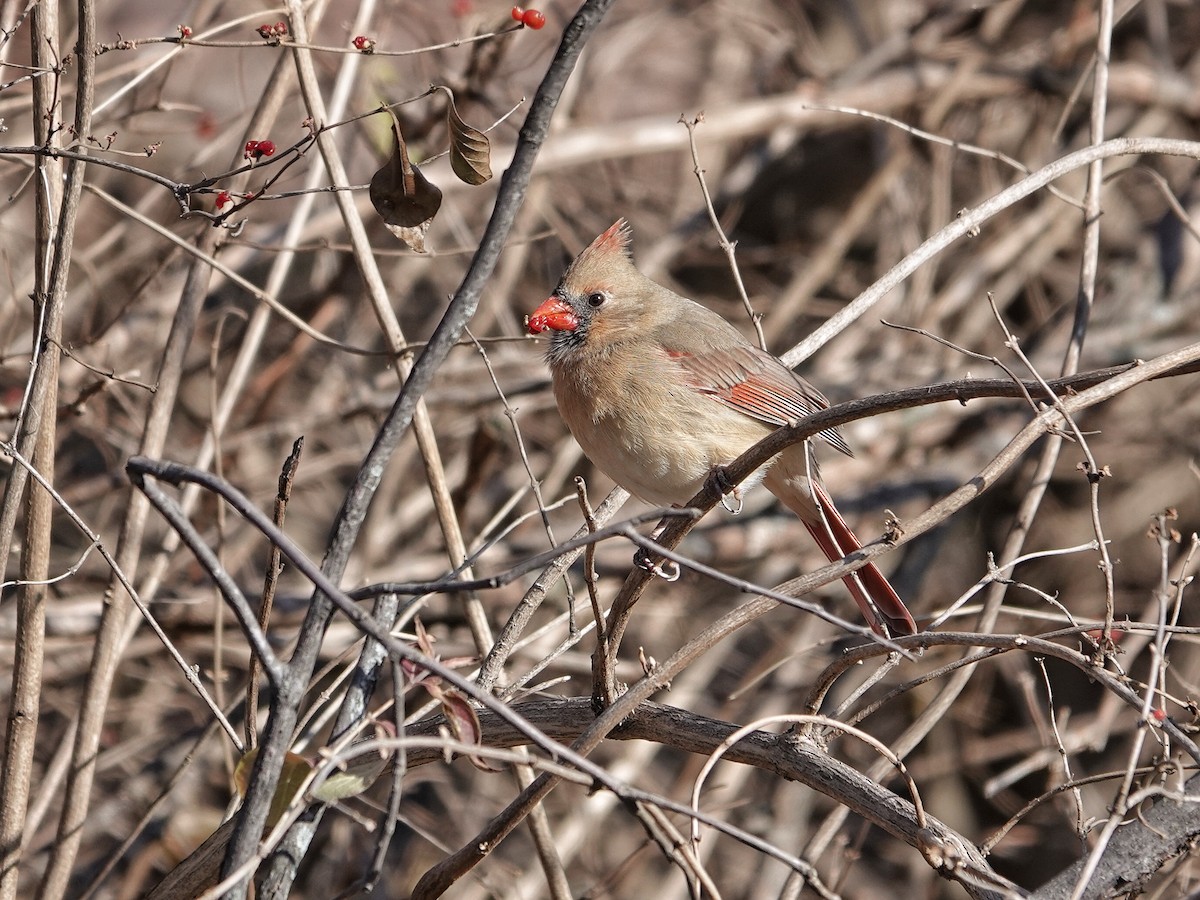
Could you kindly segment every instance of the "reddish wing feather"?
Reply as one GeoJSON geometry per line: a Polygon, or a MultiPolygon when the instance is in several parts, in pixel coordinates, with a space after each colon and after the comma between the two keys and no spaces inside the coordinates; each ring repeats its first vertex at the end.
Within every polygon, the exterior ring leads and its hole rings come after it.
{"type": "MultiPolygon", "coordinates": [[[[790,425],[817,411],[828,407],[828,401],[818,390],[796,375],[775,357],[752,346],[742,346],[724,350],[711,350],[698,354],[678,352],[671,353],[687,371],[694,387],[702,393],[708,394],[747,415],[776,426],[790,425]]],[[[820,436],[841,452],[852,455],[848,445],[835,429],[822,432],[820,436]]]]}

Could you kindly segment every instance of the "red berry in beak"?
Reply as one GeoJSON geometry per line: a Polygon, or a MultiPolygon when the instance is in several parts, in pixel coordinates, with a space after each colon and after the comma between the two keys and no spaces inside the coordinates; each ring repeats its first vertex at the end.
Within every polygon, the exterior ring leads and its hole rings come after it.
{"type": "Polygon", "coordinates": [[[538,307],[528,319],[527,326],[530,334],[539,334],[547,330],[560,331],[574,331],[578,326],[578,319],[570,306],[557,297],[551,296],[538,307]]]}

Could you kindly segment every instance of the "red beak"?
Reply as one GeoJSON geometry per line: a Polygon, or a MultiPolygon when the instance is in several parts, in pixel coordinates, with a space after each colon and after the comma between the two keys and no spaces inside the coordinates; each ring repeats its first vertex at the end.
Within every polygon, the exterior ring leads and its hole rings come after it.
{"type": "Polygon", "coordinates": [[[547,330],[560,331],[574,331],[578,326],[578,320],[574,312],[569,305],[557,297],[551,296],[539,306],[527,320],[527,326],[529,334],[539,334],[547,330]]]}

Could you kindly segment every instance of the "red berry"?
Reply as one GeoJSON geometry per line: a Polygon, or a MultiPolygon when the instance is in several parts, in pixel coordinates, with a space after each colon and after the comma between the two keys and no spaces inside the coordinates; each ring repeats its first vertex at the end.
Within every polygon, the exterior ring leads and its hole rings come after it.
{"type": "Polygon", "coordinates": [[[1160,723],[1164,722],[1167,717],[1166,711],[1162,708],[1157,708],[1152,711],[1153,718],[1160,723]]]}
{"type": "Polygon", "coordinates": [[[354,38],[352,42],[353,46],[362,53],[368,54],[372,53],[376,45],[376,41],[374,39],[364,35],[359,35],[354,38]]]}
{"type": "Polygon", "coordinates": [[[267,140],[260,141],[256,140],[249,140],[245,145],[243,154],[245,159],[250,159],[257,160],[265,156],[271,156],[275,154],[277,148],[273,141],[267,140]]]}
{"type": "Polygon", "coordinates": [[[271,39],[274,35],[273,26],[269,24],[263,24],[256,29],[257,33],[265,40],[271,39]]]}
{"type": "Polygon", "coordinates": [[[223,211],[226,206],[232,205],[232,196],[228,191],[222,190],[216,195],[215,206],[218,212],[223,211]]]}
{"type": "Polygon", "coordinates": [[[275,35],[282,36],[288,34],[288,27],[286,23],[282,21],[275,23],[273,28],[273,32],[275,35]]]}
{"type": "Polygon", "coordinates": [[[522,23],[533,30],[538,30],[544,27],[546,23],[546,17],[541,11],[534,9],[525,10],[521,18],[522,23]]]}
{"type": "Polygon", "coordinates": [[[522,7],[514,6],[511,11],[511,15],[514,20],[522,23],[525,12],[522,7]]]}
{"type": "Polygon", "coordinates": [[[179,25],[178,29],[180,36],[185,39],[191,37],[193,33],[192,28],[186,25],[179,25]]]}

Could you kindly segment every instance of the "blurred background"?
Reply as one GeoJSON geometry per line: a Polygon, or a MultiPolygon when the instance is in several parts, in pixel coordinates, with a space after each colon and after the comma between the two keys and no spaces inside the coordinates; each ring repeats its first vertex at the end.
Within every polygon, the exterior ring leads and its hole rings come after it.
{"type": "MultiPolygon", "coordinates": [[[[530,483],[536,478],[557,541],[581,524],[571,478],[583,474],[594,504],[613,486],[583,459],[556,412],[539,345],[522,326],[574,254],[621,215],[632,223],[635,261],[649,275],[753,331],[706,208],[683,119],[694,120],[698,163],[771,350],[782,355],[955,216],[1090,140],[1098,14],[1094,2],[618,1],[589,44],[558,108],[525,204],[465,341],[444,364],[426,400],[463,534],[481,575],[500,571],[551,546],[530,483]]],[[[397,391],[396,375],[331,196],[288,193],[331,183],[315,149],[297,155],[308,115],[286,47],[268,46],[254,29],[286,17],[280,9],[213,2],[128,2],[99,8],[99,40],[134,44],[100,55],[91,153],[114,166],[88,166],[63,329],[54,486],[104,542],[114,544],[131,497],[123,463],[138,447],[166,339],[194,254],[213,219],[182,210],[166,183],[208,184],[182,198],[188,208],[213,214],[220,189],[257,195],[230,217],[187,358],[163,456],[212,468],[269,509],[281,463],[298,435],[306,438],[286,529],[317,560],[346,489],[397,391]],[[268,312],[231,274],[261,288],[281,276],[274,298],[328,342],[268,312]],[[276,156],[235,177],[247,139],[274,141],[276,156]],[[145,39],[177,36],[179,25],[233,46],[182,46],[145,39]],[[267,134],[247,131],[277,83],[280,106],[267,134]],[[303,229],[293,247],[283,241],[301,214],[303,229]]],[[[1084,169],[1002,212],[925,266],[799,368],[835,402],[943,381],[1004,375],[991,356],[1026,378],[987,297],[1044,379],[1063,370],[1082,285],[1084,169]]],[[[983,664],[908,760],[930,812],[975,842],[1067,778],[1123,771],[1139,717],[1072,667],[1010,654],[983,664]]],[[[138,897],[216,827],[229,800],[233,752],[217,733],[158,639],[144,628],[131,635],[113,687],[73,893],[85,892],[128,835],[137,834],[93,896],[138,897]]],[[[358,33],[376,41],[376,55],[314,52],[318,76],[339,121],[449,84],[465,121],[490,132],[495,172],[503,171],[528,107],[575,6],[546,3],[547,27],[405,56],[386,56],[513,26],[509,4],[476,0],[366,4],[322,4],[312,43],[347,50],[358,33]]],[[[1155,622],[1161,582],[1194,571],[1187,542],[1200,521],[1200,404],[1190,376],[1145,384],[1077,418],[1097,463],[1112,470],[1099,486],[1099,517],[1114,567],[1116,618],[1155,622]],[[1166,507],[1184,541],[1163,553],[1146,531],[1166,507]]],[[[1083,372],[1159,355],[1197,340],[1200,272],[1194,159],[1123,156],[1105,161],[1096,296],[1077,368],[1083,372]]],[[[889,514],[906,521],[976,475],[1032,417],[1024,400],[981,400],[884,414],[844,428],[856,457],[821,456],[829,489],[863,540],[879,537],[889,514]]],[[[468,188],[449,174],[444,99],[425,97],[397,108],[412,158],[445,194],[421,255],[402,247],[377,220],[363,188],[391,151],[386,115],[344,122],[333,133],[407,342],[427,339],[461,280],[490,214],[496,183],[468,188]]],[[[723,763],[706,789],[703,808],[811,860],[844,897],[962,896],[913,850],[852,816],[812,844],[833,803],[769,773],[723,763]]],[[[109,570],[62,512],[55,523],[46,654],[22,884],[35,885],[55,837],[60,789],[109,570]]],[[[0,142],[0,429],[9,440],[30,374],[35,256],[29,147],[33,141],[24,4],[5,3],[0,142]]],[[[801,709],[810,683],[844,646],[830,625],[781,608],[708,651],[658,700],[734,723],[801,709]]],[[[1105,136],[1197,137],[1200,95],[1200,8],[1188,0],[1147,0],[1119,7],[1105,97],[1105,136]]],[[[989,493],[881,561],[922,625],[988,574],[989,554],[1000,556],[1044,448],[1040,442],[989,493]]],[[[170,638],[234,717],[246,677],[246,644],[203,572],[152,514],[135,580],[170,638]]],[[[556,843],[577,897],[688,897],[687,884],[611,796],[563,786],[546,803],[556,843]]],[[[467,840],[513,796],[513,781],[458,762],[413,769],[379,896],[404,896],[424,869],[467,840]]],[[[387,469],[344,584],[436,578],[451,568],[418,449],[410,437],[387,469]]],[[[717,508],[680,548],[708,565],[770,587],[822,563],[799,522],[759,493],[736,518],[717,508]]],[[[1042,557],[1016,568],[995,631],[1033,634],[1104,615],[1105,583],[1095,550],[1042,557]]],[[[1052,797],[1020,819],[990,857],[997,870],[1031,889],[1081,854],[1080,821],[1106,816],[1115,786],[1102,782],[1052,797]]],[[[742,599],[733,589],[687,572],[677,584],[652,584],[626,636],[620,678],[639,678],[638,648],[661,660],[742,599]]],[[[1064,444],[1023,550],[1075,548],[1096,538],[1082,448],[1064,444]]],[[[327,815],[293,896],[336,897],[368,868],[374,840],[357,817],[327,815]]],[[[595,758],[635,785],[684,800],[702,760],[647,743],[609,742],[595,758]]],[[[202,496],[192,517],[248,594],[260,593],[268,547],[241,519],[202,496]]],[[[729,839],[709,834],[700,852],[727,898],[779,896],[788,871],[729,839]]],[[[456,889],[462,897],[545,897],[529,838],[521,829],[456,889]]],[[[567,591],[556,586],[505,673],[518,681],[565,640],[567,591]]],[[[457,598],[431,596],[420,614],[444,658],[477,655],[457,598]]],[[[940,690],[936,678],[895,696],[862,724],[885,743],[896,738],[940,690]]],[[[1188,636],[1171,643],[1165,710],[1190,722],[1200,671],[1188,636]]],[[[589,695],[588,637],[532,678],[560,697],[589,695]]],[[[308,585],[285,569],[271,635],[284,648],[307,608],[308,585]]],[[[600,597],[609,602],[629,569],[633,547],[609,540],[597,549],[600,597]]],[[[948,646],[890,671],[868,699],[959,658],[948,646]]],[[[481,595],[492,628],[501,627],[533,575],[481,595]]],[[[354,656],[356,631],[338,619],[323,647],[331,672],[354,656]]],[[[1150,666],[1146,637],[1124,637],[1117,662],[1139,683],[1150,666]]],[[[16,589],[4,585],[0,658],[11,668],[16,589]]],[[[866,747],[841,739],[830,750],[862,770],[876,761],[866,747]]],[[[387,796],[383,785],[348,804],[369,820],[387,796]]],[[[818,593],[841,616],[856,615],[838,582],[818,593]]],[[[981,594],[942,627],[972,631],[981,594]]],[[[1161,876],[1169,896],[1193,883],[1190,865],[1161,876]]],[[[844,677],[825,706],[831,711],[869,672],[844,677]]],[[[582,623],[590,617],[578,565],[570,578],[582,623]]],[[[75,90],[70,71],[58,91],[68,122],[75,90]]],[[[62,47],[74,45],[74,24],[63,10],[62,47]]],[[[1180,624],[1200,626],[1185,591],[1180,624]]]]}

